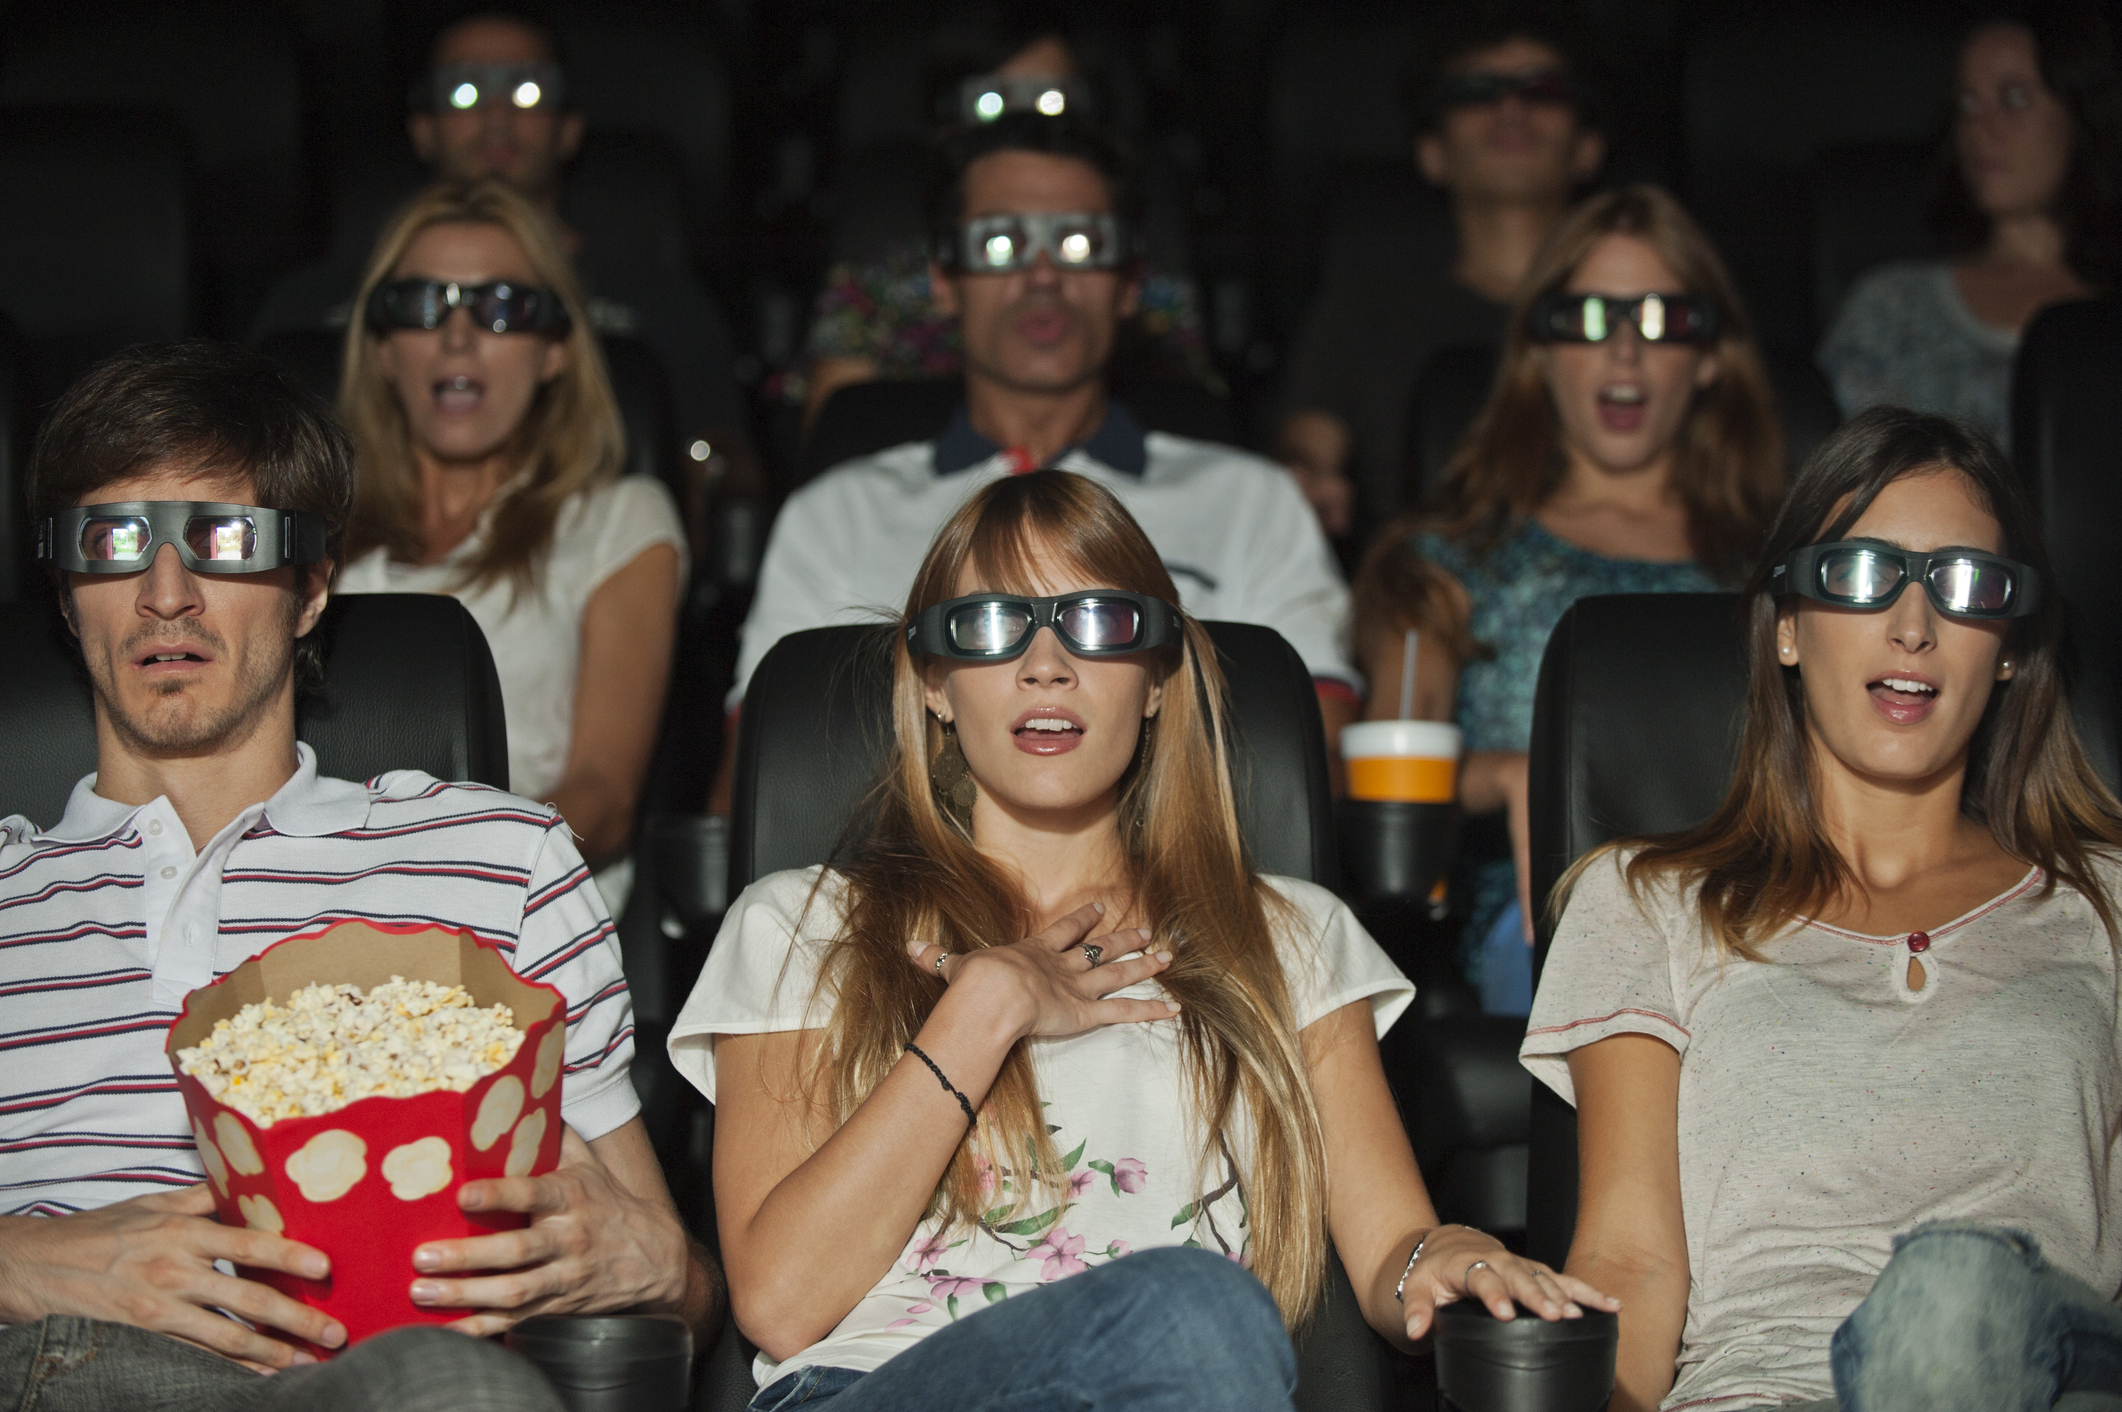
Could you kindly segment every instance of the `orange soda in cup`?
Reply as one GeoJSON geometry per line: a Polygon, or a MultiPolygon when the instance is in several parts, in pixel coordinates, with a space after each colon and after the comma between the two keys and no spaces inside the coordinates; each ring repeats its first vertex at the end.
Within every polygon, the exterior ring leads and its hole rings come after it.
{"type": "Polygon", "coordinates": [[[1456,776],[1462,741],[1461,728],[1446,722],[1415,720],[1366,721],[1342,728],[1341,751],[1345,765],[1349,798],[1363,800],[1447,804],[1456,798],[1456,776]]]}

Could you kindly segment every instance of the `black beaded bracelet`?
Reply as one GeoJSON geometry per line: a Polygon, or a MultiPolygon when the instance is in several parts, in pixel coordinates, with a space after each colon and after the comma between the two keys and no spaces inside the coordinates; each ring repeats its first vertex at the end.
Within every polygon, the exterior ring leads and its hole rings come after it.
{"type": "Polygon", "coordinates": [[[916,1045],[910,1042],[905,1045],[905,1051],[920,1059],[933,1073],[945,1091],[955,1098],[965,1114],[969,1131],[976,1125],[976,1119],[974,1109],[966,1095],[954,1086],[934,1060],[916,1045]]]}

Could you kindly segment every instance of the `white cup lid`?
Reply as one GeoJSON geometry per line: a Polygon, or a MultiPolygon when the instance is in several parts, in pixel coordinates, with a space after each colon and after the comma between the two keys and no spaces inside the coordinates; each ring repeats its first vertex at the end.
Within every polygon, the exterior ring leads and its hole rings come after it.
{"type": "Polygon", "coordinates": [[[1341,733],[1341,752],[1344,758],[1407,757],[1456,759],[1461,752],[1462,736],[1460,728],[1448,722],[1416,720],[1364,721],[1344,727],[1341,733]]]}

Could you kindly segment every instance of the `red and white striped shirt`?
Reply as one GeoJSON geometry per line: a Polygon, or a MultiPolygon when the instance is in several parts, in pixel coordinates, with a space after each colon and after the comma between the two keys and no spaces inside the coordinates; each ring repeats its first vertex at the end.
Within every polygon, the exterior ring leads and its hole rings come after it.
{"type": "Polygon", "coordinates": [[[283,938],[347,920],[463,928],[498,947],[519,975],[556,986],[569,1004],[563,1115],[585,1140],[624,1125],[640,1108],[628,1074],[634,1044],[631,1005],[612,923],[565,826],[551,807],[482,786],[445,783],[418,771],[389,772],[362,785],[319,776],[309,746],[298,745],[299,769],[269,801],[250,807],[196,851],[166,796],[136,808],[97,796],[93,774],[77,784],[60,824],[42,833],[20,815],[0,821],[0,1214],[66,1214],[204,1179],[163,1041],[186,995],[283,938]]]}

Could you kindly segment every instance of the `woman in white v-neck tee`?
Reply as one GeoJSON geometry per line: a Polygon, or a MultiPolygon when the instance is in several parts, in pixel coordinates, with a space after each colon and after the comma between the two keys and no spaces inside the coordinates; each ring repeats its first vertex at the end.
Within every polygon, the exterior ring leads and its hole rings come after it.
{"type": "Polygon", "coordinates": [[[1613,1307],[1599,1292],[1511,1254],[1489,1235],[1436,1221],[1383,1077],[1375,1044],[1413,991],[1339,900],[1313,884],[1249,871],[1238,832],[1226,746],[1227,690],[1206,632],[1183,612],[1160,556],[1112,492],[1086,476],[1048,469],[988,484],[945,524],[920,569],[894,639],[893,746],[865,833],[829,867],[763,878],[735,901],[670,1040],[674,1064],[716,1102],[715,1200],[734,1317],[759,1348],[757,1412],[819,1404],[860,1412],[963,1406],[1102,1406],[1150,1412],[1288,1412],[1295,1364],[1286,1334],[1318,1303],[1330,1241],[1371,1327],[1403,1345],[1426,1334],[1436,1306],[1472,1293],[1507,1318],[1513,1298],[1548,1320],[1613,1307]]]}
{"type": "Polygon", "coordinates": [[[551,220],[501,183],[432,187],[397,214],[372,255],[347,337],[340,408],[356,443],[360,476],[337,591],[452,593],[477,619],[496,662],[508,735],[511,791],[553,804],[577,836],[612,913],[622,911],[631,876],[624,854],[662,710],[686,561],[683,529],[668,491],[650,478],[619,476],[624,432],[583,298],[551,220]]]}
{"type": "Polygon", "coordinates": [[[1692,832],[1600,849],[1578,865],[1521,1050],[1528,1068],[1578,1107],[1582,1197],[1568,1269],[1623,1298],[1617,1409],[1999,1412],[2122,1407],[2122,1244],[2113,1235],[2122,1211],[2122,1051],[2115,953],[2122,808],[2093,773],[2071,723],[2058,672],[2061,606],[2043,594],[2045,554],[2014,474],[1982,432],[1944,418],[1884,407],[1861,414],[1822,446],[1798,478],[1745,598],[1753,679],[1735,779],[1720,811],[1692,832]]]}

